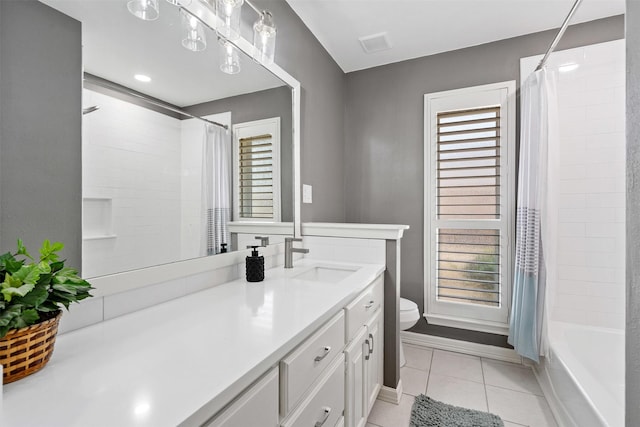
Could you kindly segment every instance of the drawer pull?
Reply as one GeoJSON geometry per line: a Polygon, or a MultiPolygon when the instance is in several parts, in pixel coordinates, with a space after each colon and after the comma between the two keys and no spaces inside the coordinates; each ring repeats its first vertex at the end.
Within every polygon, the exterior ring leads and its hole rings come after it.
{"type": "MultiPolygon", "coordinates": [[[[370,355],[372,352],[370,343],[369,339],[366,339],[365,342],[366,346],[367,344],[368,351],[365,355],[365,360],[369,360],[370,359],[370,355]]],[[[371,335],[372,334],[368,335],[371,336],[371,335]]]]}
{"type": "Polygon", "coordinates": [[[325,352],[320,356],[316,356],[314,360],[315,362],[319,362],[325,358],[331,351],[331,347],[329,346],[325,346],[323,350],[325,352]]]}
{"type": "Polygon", "coordinates": [[[374,300],[371,300],[369,303],[364,306],[367,310],[371,308],[375,304],[374,300]]]}
{"type": "Polygon", "coordinates": [[[371,346],[369,352],[369,354],[372,354],[374,350],[374,338],[372,334],[369,334],[369,337],[371,341],[371,346]]]}
{"type": "Polygon", "coordinates": [[[321,420],[316,422],[315,425],[315,427],[322,427],[329,417],[331,410],[331,408],[329,407],[324,407],[323,410],[323,416],[321,420]]]}

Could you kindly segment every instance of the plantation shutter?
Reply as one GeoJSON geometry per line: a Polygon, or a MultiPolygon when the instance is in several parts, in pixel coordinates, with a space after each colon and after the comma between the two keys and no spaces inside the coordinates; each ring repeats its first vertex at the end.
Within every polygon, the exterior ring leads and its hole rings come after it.
{"type": "Polygon", "coordinates": [[[238,169],[239,173],[239,216],[244,219],[269,219],[274,217],[274,190],[273,139],[271,133],[239,139],[238,169]]]}
{"type": "Polygon", "coordinates": [[[438,300],[495,306],[500,306],[500,230],[480,227],[468,228],[456,228],[456,220],[500,219],[501,170],[500,165],[500,105],[480,108],[460,111],[441,112],[437,114],[436,162],[437,166],[437,219],[441,220],[436,231],[437,270],[436,275],[438,300]]]}

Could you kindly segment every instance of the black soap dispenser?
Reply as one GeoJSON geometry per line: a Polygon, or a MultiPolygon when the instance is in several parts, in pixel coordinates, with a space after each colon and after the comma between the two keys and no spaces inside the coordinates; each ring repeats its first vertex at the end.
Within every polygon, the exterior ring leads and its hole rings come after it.
{"type": "Polygon", "coordinates": [[[259,282],[264,280],[264,257],[259,255],[257,250],[258,246],[251,246],[252,250],[251,255],[246,257],[246,280],[249,282],[259,282]]]}

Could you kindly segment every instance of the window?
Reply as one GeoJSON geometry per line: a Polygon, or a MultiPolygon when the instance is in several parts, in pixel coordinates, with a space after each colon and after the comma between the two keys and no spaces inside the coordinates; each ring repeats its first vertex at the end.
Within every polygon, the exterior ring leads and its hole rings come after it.
{"type": "Polygon", "coordinates": [[[425,95],[425,298],[426,316],[429,323],[503,334],[507,329],[511,289],[512,240],[514,227],[515,151],[515,82],[501,83],[425,95]]]}
{"type": "Polygon", "coordinates": [[[280,222],[280,118],[267,119],[233,125],[234,199],[234,221],[263,221],[280,222]]]}

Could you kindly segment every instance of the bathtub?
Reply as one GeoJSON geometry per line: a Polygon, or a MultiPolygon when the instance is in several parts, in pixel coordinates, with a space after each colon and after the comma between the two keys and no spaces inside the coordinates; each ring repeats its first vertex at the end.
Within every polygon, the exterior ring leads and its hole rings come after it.
{"type": "Polygon", "coordinates": [[[619,330],[592,327],[560,322],[551,322],[549,330],[550,353],[534,370],[560,426],[585,427],[624,427],[624,387],[625,382],[624,351],[624,332],[619,330]]]}

